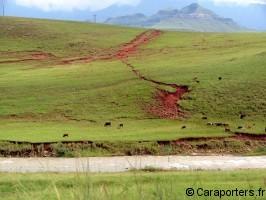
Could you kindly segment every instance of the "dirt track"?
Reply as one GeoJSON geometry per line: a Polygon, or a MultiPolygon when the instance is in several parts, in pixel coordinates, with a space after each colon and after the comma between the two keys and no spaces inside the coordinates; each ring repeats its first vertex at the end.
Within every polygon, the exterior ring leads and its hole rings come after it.
{"type": "Polygon", "coordinates": [[[158,30],[148,30],[135,37],[134,39],[127,43],[122,44],[121,46],[117,47],[117,50],[113,50],[105,52],[99,55],[89,56],[91,55],[81,57],[69,58],[64,59],[61,63],[62,64],[69,64],[77,62],[86,62],[84,63],[100,60],[116,60],[114,59],[121,60],[125,60],[129,57],[135,55],[138,51],[140,47],[150,42],[154,39],[158,37],[162,34],[162,32],[158,30]]]}
{"type": "Polygon", "coordinates": [[[21,173],[53,172],[65,173],[86,172],[123,172],[136,169],[138,170],[143,169],[153,168],[165,170],[227,170],[250,169],[266,169],[266,156],[258,157],[244,157],[222,156],[171,156],[160,157],[150,156],[145,156],[139,157],[112,157],[102,158],[98,157],[92,158],[31,158],[27,159],[21,158],[0,159],[0,172],[21,173]]]}
{"type": "Polygon", "coordinates": [[[6,60],[0,61],[0,64],[18,63],[22,62],[31,61],[36,61],[51,60],[56,58],[53,54],[40,51],[28,51],[24,52],[10,52],[8,53],[6,52],[7,55],[16,55],[16,59],[6,60]],[[27,54],[25,55],[20,55],[22,54],[27,54]]]}

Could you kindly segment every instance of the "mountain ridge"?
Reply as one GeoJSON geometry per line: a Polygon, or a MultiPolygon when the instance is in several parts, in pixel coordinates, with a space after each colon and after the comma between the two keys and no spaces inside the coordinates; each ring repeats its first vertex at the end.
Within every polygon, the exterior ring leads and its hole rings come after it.
{"type": "Polygon", "coordinates": [[[205,32],[234,32],[247,31],[248,29],[240,26],[230,18],[224,18],[218,15],[212,11],[203,7],[196,3],[193,3],[179,10],[178,9],[160,10],[153,15],[147,16],[141,13],[136,14],[110,18],[105,21],[106,24],[112,24],[117,25],[138,27],[153,28],[163,29],[180,30],[194,31],[205,32]]]}

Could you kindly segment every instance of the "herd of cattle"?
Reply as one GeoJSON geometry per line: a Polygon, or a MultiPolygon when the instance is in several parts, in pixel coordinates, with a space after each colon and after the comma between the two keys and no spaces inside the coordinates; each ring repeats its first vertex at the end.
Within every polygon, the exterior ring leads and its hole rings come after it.
{"type": "MultiPolygon", "coordinates": [[[[230,125],[226,123],[218,122],[209,122],[208,121],[207,126],[225,127],[224,128],[225,132],[231,133],[229,132],[231,132],[230,125]]],[[[112,122],[109,121],[104,123],[104,127],[109,128],[107,127],[112,127],[112,122]]],[[[120,123],[117,127],[117,129],[121,129],[124,128],[124,124],[122,123],[120,123]]],[[[244,114],[240,114],[239,118],[242,119],[243,119],[247,116],[244,114]]],[[[63,136],[64,138],[69,137],[69,134],[63,134],[63,136]]],[[[204,116],[203,118],[202,116],[202,120],[208,120],[208,117],[204,116]]],[[[242,126],[238,126],[237,130],[238,129],[240,130],[244,128],[243,126],[242,126]]],[[[180,128],[182,129],[186,129],[188,127],[184,125],[180,128]]],[[[265,127],[265,131],[266,133],[266,129],[265,127]]],[[[249,128],[251,128],[250,126],[249,128]]]]}
{"type": "MultiPolygon", "coordinates": [[[[225,132],[231,132],[230,125],[226,123],[216,122],[208,122],[207,125],[209,126],[224,127],[225,132]]],[[[112,122],[105,122],[104,127],[109,128],[107,127],[112,127],[112,122]]],[[[120,129],[122,129],[124,126],[124,124],[122,123],[120,123],[117,128],[120,129]]],[[[240,114],[240,119],[243,119],[247,116],[244,114],[240,114]]],[[[194,79],[195,82],[200,83],[200,82],[196,76],[194,79]]],[[[201,118],[204,120],[208,120],[208,117],[205,116],[201,118]]],[[[243,126],[238,126],[239,131],[240,130],[244,128],[243,126]]],[[[219,82],[220,81],[223,80],[223,77],[218,77],[219,82]]],[[[66,138],[64,137],[69,137],[69,134],[64,134],[63,137],[66,138]]],[[[181,129],[185,129],[188,127],[184,125],[184,126],[181,127],[181,129]]],[[[266,133],[266,129],[265,127],[265,131],[266,133]]]]}

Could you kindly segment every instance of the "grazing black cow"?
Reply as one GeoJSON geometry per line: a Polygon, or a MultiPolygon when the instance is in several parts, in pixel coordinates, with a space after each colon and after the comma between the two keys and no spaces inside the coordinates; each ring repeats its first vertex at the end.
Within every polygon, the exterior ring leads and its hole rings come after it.
{"type": "Polygon", "coordinates": [[[197,79],[196,83],[200,83],[199,79],[198,81],[197,79]]]}
{"type": "Polygon", "coordinates": [[[228,127],[230,125],[225,123],[219,122],[208,122],[207,125],[210,126],[224,127],[228,127]]]}
{"type": "Polygon", "coordinates": [[[63,138],[69,137],[69,134],[63,134],[63,138]]]}
{"type": "Polygon", "coordinates": [[[239,126],[238,129],[243,129],[243,127],[241,126],[239,126]]]}
{"type": "Polygon", "coordinates": [[[231,129],[228,127],[227,127],[223,130],[228,133],[229,132],[231,132],[231,129]]]}
{"type": "Polygon", "coordinates": [[[224,124],[219,122],[214,124],[216,125],[214,126],[218,126],[219,127],[224,125],[224,124]]]}
{"type": "Polygon", "coordinates": [[[222,77],[217,78],[220,80],[222,80],[222,77]]]}
{"type": "Polygon", "coordinates": [[[186,126],[182,126],[182,129],[186,129],[187,127],[186,126]]]}
{"type": "Polygon", "coordinates": [[[209,118],[206,117],[202,117],[202,120],[207,120],[209,118]]]}
{"type": "Polygon", "coordinates": [[[240,114],[240,119],[243,119],[247,116],[245,114],[240,114]]]}
{"type": "Polygon", "coordinates": [[[104,125],[104,127],[111,127],[112,125],[112,123],[110,122],[106,122],[104,125]]]}
{"type": "Polygon", "coordinates": [[[218,127],[222,127],[222,126],[226,127],[230,125],[225,123],[219,122],[214,123],[212,124],[218,127]]]}
{"type": "Polygon", "coordinates": [[[120,129],[124,127],[124,124],[122,123],[120,124],[119,124],[118,128],[120,129]]]}

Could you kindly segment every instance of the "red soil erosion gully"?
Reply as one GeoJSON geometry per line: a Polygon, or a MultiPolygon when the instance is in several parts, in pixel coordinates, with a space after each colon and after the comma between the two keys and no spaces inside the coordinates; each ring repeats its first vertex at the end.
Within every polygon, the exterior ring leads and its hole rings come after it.
{"type": "MultiPolygon", "coordinates": [[[[18,63],[20,62],[33,61],[39,61],[51,59],[56,58],[53,54],[49,53],[47,53],[40,51],[27,51],[23,52],[11,52],[6,53],[8,55],[12,55],[12,54],[17,56],[17,57],[22,57],[20,56],[17,54],[22,53],[26,53],[26,55],[22,56],[23,57],[19,59],[16,59],[0,61],[0,64],[18,63]]],[[[6,54],[5,53],[2,52],[0,53],[4,54],[6,54]]]]}
{"type": "MultiPolygon", "coordinates": [[[[7,63],[15,63],[29,61],[33,61],[52,60],[56,61],[59,60],[59,64],[65,65],[80,62],[86,63],[101,60],[119,60],[129,67],[134,74],[140,79],[151,83],[155,85],[157,89],[157,91],[154,96],[155,102],[151,103],[153,105],[147,106],[146,111],[151,114],[158,117],[162,118],[173,119],[184,116],[184,114],[181,110],[179,104],[180,101],[184,95],[189,92],[188,86],[182,86],[175,84],[170,84],[151,79],[145,76],[131,64],[128,62],[128,58],[138,53],[140,47],[150,42],[160,36],[164,32],[157,30],[148,30],[135,37],[133,40],[118,47],[117,50],[106,51],[101,54],[90,56],[92,55],[81,57],[63,58],[59,58],[49,53],[38,51],[21,52],[26,54],[19,59],[13,60],[0,61],[0,64],[7,63]],[[159,86],[168,86],[174,89],[176,92],[170,92],[159,88],[159,86]]],[[[22,53],[20,52],[13,52],[16,53],[22,53]]]]}
{"type": "Polygon", "coordinates": [[[182,86],[175,84],[171,84],[158,81],[152,79],[145,76],[138,70],[136,70],[134,66],[128,62],[128,58],[138,52],[140,46],[147,44],[161,35],[163,31],[155,30],[149,30],[142,33],[136,37],[131,41],[122,45],[119,49],[111,53],[95,56],[91,56],[75,58],[63,60],[62,64],[69,64],[80,61],[83,62],[90,62],[100,60],[111,60],[115,59],[119,60],[129,67],[135,75],[141,79],[149,82],[156,85],[157,91],[155,95],[154,94],[155,99],[155,103],[147,108],[147,112],[155,116],[162,118],[175,119],[175,118],[184,116],[184,114],[181,110],[179,104],[180,101],[184,95],[189,92],[188,86],[182,86]],[[168,86],[174,88],[175,92],[170,92],[159,88],[159,86],[168,86]]]}

